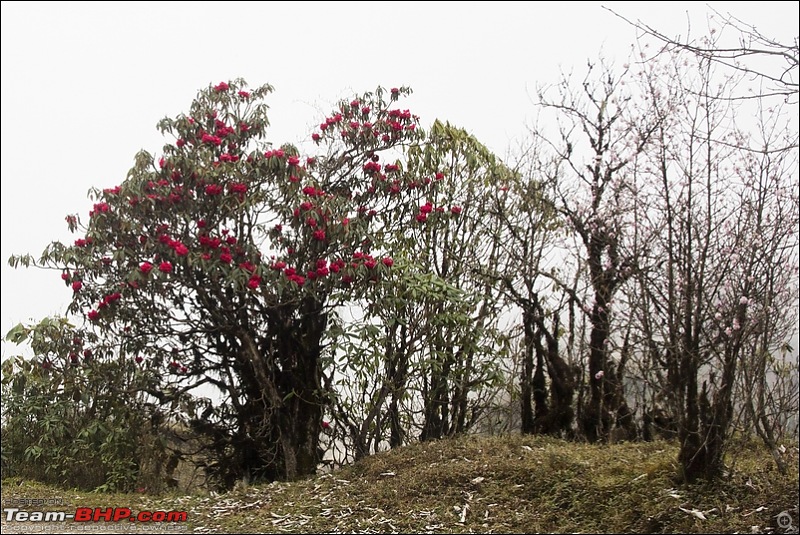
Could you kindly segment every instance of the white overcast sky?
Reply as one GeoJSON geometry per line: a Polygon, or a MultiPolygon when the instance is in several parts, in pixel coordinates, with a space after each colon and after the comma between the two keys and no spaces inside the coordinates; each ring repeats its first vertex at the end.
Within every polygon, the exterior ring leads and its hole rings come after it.
{"type": "MultiPolygon", "coordinates": [[[[7,259],[18,252],[38,255],[52,239],[72,241],[63,219],[70,212],[86,217],[91,205],[86,193],[91,186],[110,187],[122,182],[138,150],[158,151],[164,142],[154,126],[159,119],[186,111],[199,88],[241,76],[253,86],[270,82],[276,90],[270,99],[273,143],[304,141],[335,100],[379,86],[411,85],[415,93],[407,105],[429,125],[436,117],[466,128],[501,156],[524,136],[526,120],[534,116],[531,95],[536,85],[558,81],[560,70],[580,69],[601,53],[623,64],[636,36],[634,29],[602,8],[603,4],[632,20],[639,19],[670,35],[686,35],[689,21],[694,35],[707,31],[709,6],[756,26],[761,33],[788,43],[798,34],[798,2],[453,2],[2,2],[2,149],[1,336],[16,324],[63,312],[72,294],[55,272],[8,268],[7,259]]],[[[3,342],[3,358],[21,350],[3,342]]]]}

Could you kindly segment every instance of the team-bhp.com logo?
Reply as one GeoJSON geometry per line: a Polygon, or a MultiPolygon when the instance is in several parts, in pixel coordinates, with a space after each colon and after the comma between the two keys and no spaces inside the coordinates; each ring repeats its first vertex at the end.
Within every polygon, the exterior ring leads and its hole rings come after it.
{"type": "Polygon", "coordinates": [[[3,508],[4,516],[6,521],[32,522],[63,522],[69,520],[76,522],[125,522],[157,523],[166,522],[186,522],[188,516],[186,511],[141,511],[134,514],[132,510],[126,507],[100,508],[78,507],[74,513],[70,513],[55,511],[25,511],[18,508],[3,508]]]}

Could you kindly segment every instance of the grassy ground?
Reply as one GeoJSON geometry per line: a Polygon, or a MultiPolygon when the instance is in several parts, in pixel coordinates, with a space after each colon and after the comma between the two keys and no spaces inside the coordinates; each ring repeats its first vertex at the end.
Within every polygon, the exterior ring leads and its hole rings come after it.
{"type": "MultiPolygon", "coordinates": [[[[60,510],[73,511],[77,507],[129,507],[135,510],[188,511],[188,521],[185,525],[161,526],[161,532],[228,533],[322,532],[335,533],[542,533],[784,533],[777,516],[787,511],[796,530],[798,524],[798,449],[792,446],[786,453],[791,465],[790,474],[779,476],[769,455],[756,447],[742,449],[731,460],[733,467],[728,477],[712,485],[679,486],[673,481],[678,446],[668,442],[630,443],[601,446],[567,443],[546,437],[472,437],[414,445],[371,457],[352,466],[308,480],[253,486],[221,495],[104,495],[67,491],[16,480],[2,481],[3,507],[21,498],[62,498],[66,504],[60,510]]],[[[3,515],[3,533],[25,527],[8,523],[3,515]]],[[[86,527],[68,523],[60,530],[76,532],[86,527]]],[[[107,527],[136,531],[137,525],[107,527]]]]}

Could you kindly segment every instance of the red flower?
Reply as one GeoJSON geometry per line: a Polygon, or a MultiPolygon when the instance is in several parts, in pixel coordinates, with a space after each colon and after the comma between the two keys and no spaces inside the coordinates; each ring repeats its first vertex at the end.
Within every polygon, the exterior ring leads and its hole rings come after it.
{"type": "Polygon", "coordinates": [[[185,147],[186,142],[183,138],[179,138],[176,142],[176,146],[181,149],[184,145],[185,147]]]}
{"type": "Polygon", "coordinates": [[[238,94],[241,97],[246,99],[250,97],[250,93],[246,91],[239,91],[238,94]]]}
{"type": "Polygon", "coordinates": [[[369,269],[373,269],[376,265],[377,264],[375,260],[371,258],[368,258],[364,263],[365,266],[369,269]]]}
{"type": "Polygon", "coordinates": [[[140,356],[136,356],[135,359],[134,359],[137,364],[140,364],[143,360],[144,359],[140,356]]]}
{"type": "Polygon", "coordinates": [[[220,259],[223,263],[230,264],[232,260],[232,256],[228,253],[221,253],[220,255],[220,259]]]}
{"type": "Polygon", "coordinates": [[[428,202],[420,207],[420,211],[422,214],[426,214],[431,213],[432,209],[432,204],[428,202]]]}
{"type": "Polygon", "coordinates": [[[313,133],[311,137],[312,137],[312,140],[316,142],[320,141],[321,137],[318,133],[313,133]]]}
{"type": "Polygon", "coordinates": [[[427,214],[425,213],[420,213],[416,215],[416,221],[422,223],[426,221],[427,219],[427,214]]]}
{"type": "Polygon", "coordinates": [[[234,183],[229,186],[230,193],[245,194],[247,191],[248,187],[246,184],[238,183],[234,183]]]}
{"type": "Polygon", "coordinates": [[[217,84],[219,85],[214,86],[214,91],[219,92],[225,91],[229,89],[229,85],[225,82],[224,81],[217,84]]]}
{"type": "Polygon", "coordinates": [[[299,164],[300,160],[299,158],[295,156],[291,156],[288,160],[288,165],[291,166],[296,166],[299,164]]]}
{"type": "Polygon", "coordinates": [[[457,215],[461,214],[462,210],[463,209],[459,206],[452,206],[451,209],[451,213],[455,215],[457,215]]]}
{"type": "Polygon", "coordinates": [[[76,293],[80,291],[82,287],[82,282],[78,280],[76,280],[71,285],[74,292],[76,292],[76,293]]]}
{"type": "Polygon", "coordinates": [[[221,145],[222,141],[220,137],[215,136],[207,134],[203,134],[201,141],[204,143],[208,143],[213,144],[218,146],[221,145]]]}
{"type": "Polygon", "coordinates": [[[386,257],[382,259],[382,263],[387,267],[392,267],[393,265],[393,259],[390,257],[386,257]]]}
{"type": "Polygon", "coordinates": [[[222,193],[223,189],[224,188],[220,185],[216,184],[210,184],[205,187],[205,191],[206,195],[212,196],[217,195],[222,193]]]}
{"type": "Polygon", "coordinates": [[[96,310],[91,310],[87,315],[88,319],[93,322],[98,320],[99,318],[99,312],[96,310]]]}
{"type": "Polygon", "coordinates": [[[318,230],[313,233],[313,235],[314,239],[320,241],[325,241],[326,237],[325,231],[323,230],[318,230]]]}
{"type": "Polygon", "coordinates": [[[62,280],[67,281],[70,279],[70,276],[68,272],[62,272],[61,276],[62,280]]]}
{"type": "Polygon", "coordinates": [[[261,282],[261,277],[257,275],[252,275],[249,280],[247,284],[250,289],[257,289],[259,286],[261,282]]]}
{"type": "Polygon", "coordinates": [[[159,271],[160,271],[164,273],[168,273],[172,272],[173,267],[171,263],[167,261],[164,261],[160,263],[159,267],[159,271]]]}
{"type": "Polygon", "coordinates": [[[186,256],[189,252],[188,248],[184,245],[180,243],[175,246],[175,251],[177,255],[182,256],[186,256]]]}
{"type": "Polygon", "coordinates": [[[203,219],[201,219],[197,221],[197,224],[198,228],[205,228],[207,225],[206,221],[203,219]]]}

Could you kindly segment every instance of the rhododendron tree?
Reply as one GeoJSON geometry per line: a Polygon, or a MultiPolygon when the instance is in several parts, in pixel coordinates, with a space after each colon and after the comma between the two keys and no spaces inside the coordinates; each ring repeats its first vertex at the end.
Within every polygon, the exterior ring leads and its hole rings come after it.
{"type": "MultiPolygon", "coordinates": [[[[309,137],[318,146],[317,154],[302,154],[292,145],[274,145],[266,141],[268,85],[249,89],[242,80],[232,80],[201,90],[187,113],[160,121],[159,128],[170,139],[158,155],[140,151],[126,179],[118,185],[92,192],[95,202],[87,220],[75,215],[66,218],[70,229],[78,235],[72,244],[52,243],[35,264],[60,270],[74,297],[68,312],[85,317],[98,336],[118,339],[120,356],[143,355],[142,370],[161,380],[151,393],[163,407],[191,395],[183,413],[187,425],[211,444],[206,470],[226,487],[237,478],[293,478],[315,472],[318,461],[318,440],[329,393],[322,389],[324,339],[331,310],[354,295],[367,298],[373,284],[392,277],[396,266],[383,247],[383,238],[413,225],[419,200],[431,183],[418,178],[418,189],[394,191],[401,170],[394,159],[423,137],[417,117],[397,104],[409,89],[379,90],[341,102],[309,137]],[[200,387],[212,388],[221,402],[213,401],[200,387]]],[[[33,264],[31,256],[13,257],[12,263],[33,264]]]]}
{"type": "Polygon", "coordinates": [[[553,148],[552,163],[541,171],[557,184],[556,205],[579,244],[578,250],[568,245],[576,269],[585,271],[586,289],[579,292],[569,282],[569,269],[554,277],[559,286],[572,295],[572,302],[581,304],[590,325],[585,379],[588,383],[588,398],[580,410],[579,422],[584,436],[591,441],[606,441],[615,427],[632,438],[636,433],[631,412],[624,393],[625,359],[613,356],[615,339],[614,324],[615,300],[620,290],[633,273],[640,251],[635,239],[632,218],[636,195],[631,168],[637,156],[644,153],[661,118],[639,112],[635,103],[635,96],[625,82],[630,78],[626,68],[619,75],[604,61],[589,66],[589,71],[580,84],[575,84],[567,77],[549,91],[542,91],[539,96],[541,105],[556,116],[558,124],[558,142],[546,142],[550,133],[535,131],[534,135],[553,148]]]}
{"type": "Polygon", "coordinates": [[[394,175],[388,189],[391,196],[407,195],[414,200],[405,230],[386,239],[386,246],[392,249],[392,264],[402,267],[389,283],[376,287],[381,299],[375,299],[357,320],[359,337],[342,337],[338,341],[348,373],[329,378],[341,394],[333,402],[339,439],[355,460],[385,447],[395,448],[417,439],[433,440],[469,431],[482,416],[499,377],[499,298],[493,284],[473,269],[479,261],[491,265],[497,261],[496,220],[487,210],[487,184],[505,180],[511,172],[490,151],[464,130],[436,120],[428,133],[426,143],[410,147],[401,169],[390,163],[384,167],[394,175]]]}
{"type": "Polygon", "coordinates": [[[661,377],[658,396],[676,417],[680,449],[681,477],[687,481],[715,478],[722,473],[724,456],[738,409],[746,411],[781,467],[775,436],[788,413],[797,410],[797,395],[783,399],[789,405],[768,405],[766,392],[787,378],[769,377],[767,361],[777,362],[779,352],[796,328],[798,223],[797,158],[785,149],[796,134],[785,128],[785,111],[780,107],[744,107],[734,95],[739,79],[725,77],[716,82],[713,58],[675,55],[654,60],[643,73],[652,112],[663,117],[651,151],[641,157],[637,175],[641,188],[641,222],[650,252],[641,263],[639,317],[652,357],[651,377],[661,377]],[[753,128],[745,127],[748,111],[755,111],[753,128]]]}

